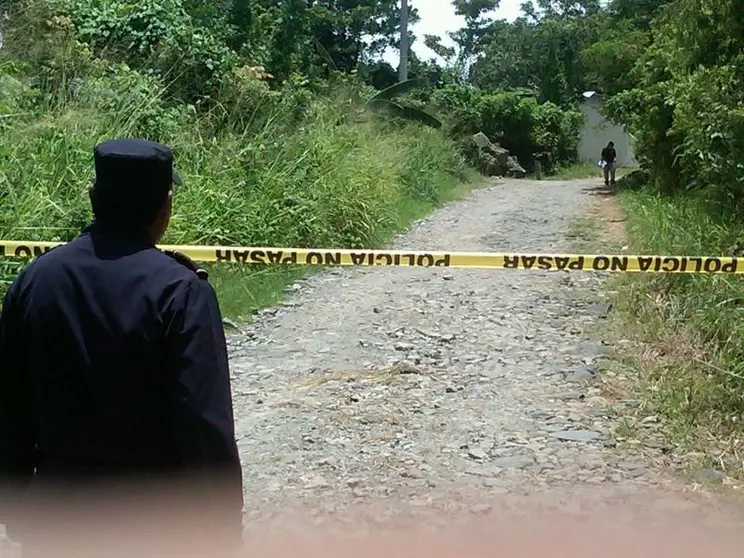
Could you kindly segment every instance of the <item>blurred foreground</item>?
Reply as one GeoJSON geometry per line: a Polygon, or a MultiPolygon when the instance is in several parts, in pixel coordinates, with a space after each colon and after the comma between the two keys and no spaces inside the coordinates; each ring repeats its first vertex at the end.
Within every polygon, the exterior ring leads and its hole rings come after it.
{"type": "MultiPolygon", "coordinates": [[[[404,556],[451,557],[502,556],[510,558],[562,557],[585,558],[601,556],[608,558],[698,558],[708,556],[719,558],[740,557],[744,546],[744,531],[738,506],[726,510],[714,497],[707,502],[679,494],[656,494],[646,493],[620,503],[583,505],[587,500],[574,494],[564,497],[553,494],[500,502],[495,507],[483,506],[483,516],[430,518],[425,524],[411,522],[370,526],[349,516],[311,526],[312,511],[296,514],[300,521],[282,520],[273,525],[248,525],[244,549],[236,552],[222,550],[219,540],[208,541],[192,531],[184,538],[182,533],[169,538],[177,529],[169,517],[150,516],[150,532],[161,551],[148,552],[142,544],[147,534],[140,530],[136,534],[125,523],[102,531],[100,520],[95,526],[79,524],[73,531],[79,535],[58,538],[54,550],[46,549],[45,554],[33,553],[34,557],[52,558],[94,556],[120,557],[167,556],[231,556],[294,557],[300,552],[304,558],[404,556]],[[95,536],[108,533],[95,549],[88,546],[95,536]],[[126,538],[133,534],[137,540],[126,538]]],[[[199,512],[197,506],[188,515],[193,518],[199,512]]]]}

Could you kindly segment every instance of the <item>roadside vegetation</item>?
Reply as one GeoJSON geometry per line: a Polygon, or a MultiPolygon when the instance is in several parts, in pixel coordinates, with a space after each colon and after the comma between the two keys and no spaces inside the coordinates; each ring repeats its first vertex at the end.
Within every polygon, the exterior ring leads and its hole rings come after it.
{"type": "MultiPolygon", "coordinates": [[[[712,4],[694,0],[661,3],[648,13],[652,26],[643,32],[647,48],[635,61],[623,87],[610,102],[611,113],[629,123],[639,139],[638,149],[644,163],[644,186],[625,189],[619,198],[628,218],[629,252],[699,256],[741,256],[744,236],[742,187],[744,183],[744,113],[742,109],[742,18],[736,3],[723,1],[712,4]]],[[[647,349],[637,359],[642,387],[651,411],[662,417],[668,437],[707,465],[733,476],[744,477],[741,455],[744,409],[744,284],[740,276],[664,276],[627,279],[619,292],[619,304],[647,349]]]]}
{"type": "MultiPolygon", "coordinates": [[[[175,193],[175,215],[165,243],[344,248],[379,246],[412,221],[478,184],[469,137],[484,125],[493,133],[512,128],[525,129],[504,142],[526,157],[535,150],[552,151],[559,160],[573,157],[578,138],[577,111],[506,93],[499,95],[472,88],[462,76],[462,60],[446,67],[411,56],[409,81],[398,86],[397,70],[378,58],[383,49],[399,41],[399,9],[396,0],[361,0],[348,3],[264,0],[140,0],[136,1],[0,0],[0,200],[0,238],[18,240],[70,240],[91,220],[86,190],[92,179],[92,149],[97,142],[116,136],[141,136],[171,145],[186,185],[175,193]],[[476,104],[461,112],[456,100],[466,97],[476,104]]],[[[278,301],[289,282],[308,270],[275,267],[262,269],[217,265],[209,268],[226,316],[245,319],[256,309],[278,301]]],[[[6,286],[24,262],[0,261],[0,277],[6,286]]]]}

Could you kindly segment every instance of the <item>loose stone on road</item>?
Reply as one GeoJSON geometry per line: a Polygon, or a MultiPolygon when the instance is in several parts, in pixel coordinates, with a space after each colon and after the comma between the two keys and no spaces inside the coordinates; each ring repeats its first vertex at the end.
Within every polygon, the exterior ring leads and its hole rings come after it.
{"type": "MultiPolygon", "coordinates": [[[[428,516],[451,517],[488,514],[521,497],[548,493],[583,494],[579,503],[552,496],[548,505],[581,513],[613,498],[644,493],[663,482],[645,462],[619,452],[613,436],[618,405],[605,400],[596,382],[598,365],[611,349],[591,339],[590,331],[610,310],[602,300],[605,275],[580,272],[383,268],[334,269],[297,282],[287,305],[263,311],[243,333],[230,336],[236,426],[244,468],[248,527],[295,510],[310,510],[318,523],[329,517],[350,521],[352,508],[373,523],[428,516]]],[[[425,219],[395,241],[394,247],[409,249],[570,253],[573,247],[568,234],[590,200],[584,190],[596,181],[549,181],[507,180],[493,182],[425,219]]]]}

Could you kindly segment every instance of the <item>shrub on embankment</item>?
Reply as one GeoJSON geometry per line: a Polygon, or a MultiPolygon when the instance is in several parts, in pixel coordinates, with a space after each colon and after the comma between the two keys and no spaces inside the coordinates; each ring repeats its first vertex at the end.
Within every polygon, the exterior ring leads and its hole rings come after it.
{"type": "Polygon", "coordinates": [[[550,102],[539,102],[530,92],[510,91],[486,91],[469,85],[450,85],[436,91],[432,97],[433,104],[448,115],[448,131],[453,137],[464,138],[469,146],[472,134],[483,132],[490,139],[510,151],[526,169],[532,170],[535,153],[547,154],[546,162],[550,163],[548,171],[561,165],[575,162],[584,115],[575,108],[562,108],[550,102]]]}
{"type": "MultiPolygon", "coordinates": [[[[413,123],[389,120],[368,110],[357,100],[367,94],[353,79],[339,75],[328,80],[321,93],[289,82],[281,89],[270,89],[258,70],[240,64],[211,77],[208,95],[153,69],[151,58],[130,64],[98,54],[81,38],[83,23],[48,11],[49,3],[32,4],[40,13],[25,12],[6,33],[6,46],[0,57],[0,238],[69,241],[91,218],[86,190],[93,177],[92,150],[98,141],[117,136],[140,136],[167,143],[174,149],[177,167],[186,184],[175,192],[175,211],[166,243],[281,246],[368,247],[377,245],[409,222],[447,199],[471,173],[454,145],[438,131],[413,123]]],[[[242,315],[274,299],[298,270],[273,268],[252,270],[215,266],[211,273],[227,315],[242,315]]],[[[2,264],[5,284],[18,266],[8,260],[2,264]]],[[[190,57],[176,69],[203,68],[190,57]]],[[[157,56],[175,55],[171,44],[164,46],[157,56]]]]}

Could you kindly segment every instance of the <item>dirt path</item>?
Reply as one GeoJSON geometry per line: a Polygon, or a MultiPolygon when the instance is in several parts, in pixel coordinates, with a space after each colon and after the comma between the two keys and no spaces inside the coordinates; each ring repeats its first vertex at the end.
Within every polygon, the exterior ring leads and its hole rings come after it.
{"type": "MultiPolygon", "coordinates": [[[[644,462],[615,448],[613,413],[596,384],[597,366],[609,348],[591,340],[589,333],[606,311],[601,302],[603,277],[586,273],[500,272],[484,270],[433,270],[376,268],[330,271],[297,283],[283,308],[267,310],[244,334],[230,337],[237,428],[244,465],[248,526],[262,526],[264,520],[283,518],[295,510],[319,523],[338,517],[356,525],[421,520],[435,524],[510,509],[524,509],[524,498],[574,514],[588,514],[619,499],[674,512],[692,509],[690,500],[644,462]],[[643,497],[662,487],[666,496],[643,497]]],[[[506,181],[495,182],[429,217],[396,241],[395,248],[492,251],[571,252],[569,229],[590,202],[585,190],[598,181],[506,181]]]]}

